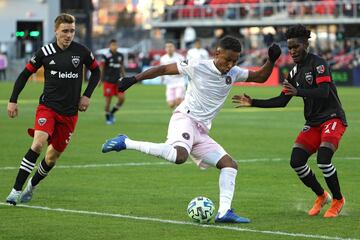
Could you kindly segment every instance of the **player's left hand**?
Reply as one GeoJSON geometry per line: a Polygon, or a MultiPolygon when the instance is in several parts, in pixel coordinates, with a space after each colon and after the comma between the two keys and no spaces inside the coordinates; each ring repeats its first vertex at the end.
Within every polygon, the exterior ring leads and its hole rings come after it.
{"type": "Polygon", "coordinates": [[[277,59],[278,59],[281,54],[281,49],[278,44],[274,43],[269,47],[268,52],[268,56],[269,60],[271,63],[275,63],[277,59]]]}
{"type": "Polygon", "coordinates": [[[87,109],[90,103],[90,98],[89,98],[86,96],[82,96],[80,99],[79,103],[79,107],[78,110],[82,112],[85,112],[87,109]]]}
{"type": "Polygon", "coordinates": [[[234,95],[232,98],[232,102],[239,105],[236,106],[236,108],[243,107],[251,107],[252,105],[252,98],[249,96],[245,94],[241,95],[234,95]]]}
{"type": "Polygon", "coordinates": [[[283,89],[285,93],[285,95],[287,95],[296,96],[297,94],[297,89],[290,83],[286,80],[284,80],[283,85],[283,89]]]}

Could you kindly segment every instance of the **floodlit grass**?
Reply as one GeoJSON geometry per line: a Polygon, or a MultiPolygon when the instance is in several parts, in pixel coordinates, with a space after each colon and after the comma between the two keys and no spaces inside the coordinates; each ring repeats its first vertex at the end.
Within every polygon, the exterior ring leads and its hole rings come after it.
{"type": "MultiPolygon", "coordinates": [[[[79,121],[71,143],[50,175],[39,186],[29,208],[0,205],[0,239],[190,239],[316,239],[322,236],[326,239],[360,238],[360,196],[359,187],[360,153],[359,149],[360,137],[360,88],[338,88],[339,94],[348,118],[349,125],[334,159],[343,192],[347,201],[342,215],[336,219],[325,219],[321,216],[309,217],[306,213],[314,201],[315,195],[302,185],[288,164],[293,142],[304,124],[302,99],[294,98],[285,109],[235,109],[229,97],[223,109],[215,120],[210,135],[223,146],[230,155],[240,163],[233,206],[236,212],[251,219],[252,223],[245,225],[220,225],[212,223],[205,228],[198,225],[191,225],[186,213],[187,204],[192,198],[202,195],[209,197],[218,206],[218,169],[199,170],[194,164],[175,165],[167,164],[163,160],[133,151],[103,154],[100,149],[104,140],[123,132],[133,139],[157,142],[162,142],[166,139],[167,126],[171,113],[165,102],[164,87],[137,85],[128,91],[124,107],[116,114],[117,122],[110,126],[105,124],[103,109],[102,89],[98,88],[93,95],[90,107],[86,113],[79,113],[79,121]],[[177,222],[163,222],[159,220],[172,220],[177,222]],[[35,206],[48,207],[39,209],[35,206]]],[[[28,83],[19,99],[19,118],[8,119],[6,108],[12,87],[12,83],[0,83],[0,200],[4,201],[12,186],[21,160],[33,140],[27,136],[26,129],[33,126],[34,114],[43,84],[28,83]]],[[[245,92],[253,97],[264,98],[275,96],[280,92],[281,88],[250,88],[234,87],[231,95],[245,92]]],[[[324,181],[313,156],[309,164],[325,187],[324,181]]]]}

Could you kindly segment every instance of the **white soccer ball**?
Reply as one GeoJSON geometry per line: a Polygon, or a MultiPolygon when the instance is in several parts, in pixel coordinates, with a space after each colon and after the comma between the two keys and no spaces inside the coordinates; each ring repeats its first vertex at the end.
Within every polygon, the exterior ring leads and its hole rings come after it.
{"type": "Polygon", "coordinates": [[[212,218],[215,212],[215,207],[212,201],[209,199],[205,197],[200,196],[193,199],[192,199],[188,205],[187,210],[188,215],[194,222],[201,223],[208,223],[212,218]]]}

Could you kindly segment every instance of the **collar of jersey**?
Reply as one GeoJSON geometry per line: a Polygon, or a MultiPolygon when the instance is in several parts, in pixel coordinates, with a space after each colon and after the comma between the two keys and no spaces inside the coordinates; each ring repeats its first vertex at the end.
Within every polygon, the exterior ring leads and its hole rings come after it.
{"type": "Polygon", "coordinates": [[[73,41],[70,43],[72,44],[68,45],[70,46],[65,49],[64,50],[60,48],[57,44],[57,43],[56,39],[53,43],[54,46],[56,50],[60,52],[65,51],[70,48],[73,43],[73,41]]]}
{"type": "Polygon", "coordinates": [[[211,63],[210,65],[213,71],[215,71],[217,74],[222,75],[223,75],[215,65],[213,58],[212,60],[208,60],[212,62],[211,63]]]}

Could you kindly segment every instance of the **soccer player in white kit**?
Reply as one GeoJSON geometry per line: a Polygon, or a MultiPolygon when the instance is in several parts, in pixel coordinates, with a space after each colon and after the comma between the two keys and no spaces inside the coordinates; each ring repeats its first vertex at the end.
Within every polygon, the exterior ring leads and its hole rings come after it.
{"type": "Polygon", "coordinates": [[[241,52],[241,44],[235,37],[227,36],[221,39],[215,53],[214,59],[208,60],[186,60],[179,63],[158,66],[147,70],[135,76],[121,79],[119,89],[123,91],[139,81],[165,75],[183,74],[189,76],[189,83],[184,100],[174,111],[169,124],[166,143],[153,143],[132,140],[125,135],[120,135],[105,142],[102,147],[102,152],[119,151],[127,149],[135,150],[165,159],[170,162],[178,164],[184,163],[190,155],[201,167],[210,166],[216,167],[220,170],[219,183],[220,193],[219,208],[214,222],[225,223],[249,223],[250,219],[239,216],[232,211],[231,206],[235,188],[235,181],[237,173],[237,164],[227,152],[214,140],[208,135],[212,121],[223,105],[235,81],[260,82],[265,82],[271,73],[275,62],[281,54],[280,46],[273,44],[268,51],[268,61],[257,71],[251,71],[235,66],[241,52]]]}
{"type": "MultiPolygon", "coordinates": [[[[161,78],[166,85],[166,100],[169,107],[173,109],[177,107],[183,100],[185,95],[185,91],[186,89],[184,77],[181,75],[166,75],[161,78]]],[[[165,44],[165,48],[166,54],[160,58],[160,65],[164,65],[183,61],[185,58],[180,54],[175,51],[175,44],[171,41],[167,41],[165,44]]]]}

